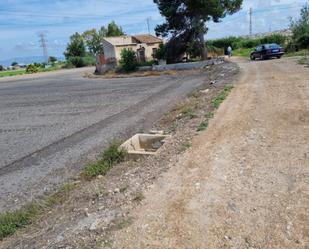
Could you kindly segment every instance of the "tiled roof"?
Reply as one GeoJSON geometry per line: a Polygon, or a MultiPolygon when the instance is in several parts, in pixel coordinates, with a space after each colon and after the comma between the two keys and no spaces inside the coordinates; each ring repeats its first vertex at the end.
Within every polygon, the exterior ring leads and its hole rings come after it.
{"type": "Polygon", "coordinates": [[[145,43],[160,43],[163,41],[159,38],[151,35],[134,35],[136,36],[131,36],[136,40],[138,41],[136,42],[145,43]]]}

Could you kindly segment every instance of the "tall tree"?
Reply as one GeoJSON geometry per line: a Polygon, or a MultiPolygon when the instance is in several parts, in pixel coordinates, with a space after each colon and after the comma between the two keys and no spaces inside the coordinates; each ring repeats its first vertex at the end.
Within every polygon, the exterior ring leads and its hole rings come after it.
{"type": "Polygon", "coordinates": [[[165,17],[166,22],[156,27],[156,34],[165,37],[171,34],[171,43],[178,43],[180,48],[177,49],[179,53],[187,49],[188,44],[194,40],[199,42],[201,49],[201,55],[203,59],[207,59],[207,51],[204,36],[208,29],[206,25],[208,21],[220,22],[221,19],[227,15],[230,15],[240,10],[243,0],[153,0],[158,6],[161,15],[165,17]]]}
{"type": "Polygon", "coordinates": [[[104,52],[102,44],[102,41],[103,37],[111,37],[125,35],[121,27],[117,25],[113,20],[112,22],[107,25],[107,27],[103,26],[97,31],[96,29],[92,29],[85,31],[82,35],[83,38],[90,53],[95,54],[93,55],[99,54],[103,54],[104,52]]]}
{"type": "Polygon", "coordinates": [[[92,29],[84,32],[82,35],[88,48],[89,52],[95,55],[104,53],[103,48],[101,41],[102,37],[99,32],[96,31],[96,29],[92,29]]]}
{"type": "Polygon", "coordinates": [[[125,35],[125,34],[122,29],[122,27],[118,26],[113,20],[112,22],[108,24],[106,32],[107,33],[103,36],[108,37],[112,37],[125,35]]]}
{"type": "Polygon", "coordinates": [[[291,27],[293,34],[292,38],[293,38],[294,45],[299,49],[309,49],[309,4],[305,4],[301,10],[300,17],[298,20],[292,20],[291,18],[291,27]]]}
{"type": "Polygon", "coordinates": [[[66,58],[67,59],[71,57],[84,57],[86,54],[86,50],[84,41],[83,36],[76,32],[77,33],[73,34],[70,38],[70,41],[67,46],[66,50],[64,53],[64,54],[66,58]]]}

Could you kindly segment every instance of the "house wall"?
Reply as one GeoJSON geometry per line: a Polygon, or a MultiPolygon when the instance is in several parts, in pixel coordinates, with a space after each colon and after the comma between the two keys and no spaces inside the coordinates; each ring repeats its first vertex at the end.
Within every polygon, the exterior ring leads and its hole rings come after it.
{"type": "Polygon", "coordinates": [[[119,45],[113,45],[110,43],[104,40],[103,39],[104,54],[106,59],[112,58],[116,58],[117,62],[118,63],[121,58],[121,51],[125,48],[130,48],[134,51],[137,52],[137,51],[142,45],[145,49],[145,52],[146,60],[149,61],[153,60],[153,49],[158,49],[160,44],[160,43],[139,44],[119,45]]]}
{"type": "Polygon", "coordinates": [[[104,50],[104,55],[106,59],[112,58],[116,58],[115,50],[115,46],[114,46],[108,42],[104,40],[102,42],[104,50]]]}
{"type": "Polygon", "coordinates": [[[115,57],[117,60],[118,63],[121,58],[121,52],[124,48],[128,48],[126,49],[130,48],[134,51],[136,52],[138,48],[136,45],[123,45],[119,46],[116,46],[115,48],[115,52],[116,56],[115,57]]]}
{"type": "Polygon", "coordinates": [[[162,43],[154,43],[152,44],[147,44],[147,46],[145,46],[145,48],[146,60],[149,61],[153,60],[153,49],[158,49],[160,44],[162,43]]]}

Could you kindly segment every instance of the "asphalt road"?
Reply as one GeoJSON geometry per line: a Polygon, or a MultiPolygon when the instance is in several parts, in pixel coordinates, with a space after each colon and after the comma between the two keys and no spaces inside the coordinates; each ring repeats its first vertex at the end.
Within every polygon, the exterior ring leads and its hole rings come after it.
{"type": "Polygon", "coordinates": [[[206,74],[165,76],[140,78],[120,79],[93,79],[83,78],[83,70],[72,70],[60,72],[29,76],[14,77],[0,80],[0,211],[19,206],[39,195],[51,191],[66,179],[77,174],[86,161],[92,158],[108,144],[114,137],[127,136],[139,131],[151,128],[153,122],[161,116],[172,105],[204,82],[206,74]]]}

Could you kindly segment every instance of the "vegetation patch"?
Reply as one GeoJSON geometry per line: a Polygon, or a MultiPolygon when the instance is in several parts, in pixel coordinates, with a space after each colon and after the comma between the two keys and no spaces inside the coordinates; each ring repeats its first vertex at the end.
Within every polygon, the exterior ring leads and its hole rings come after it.
{"type": "Polygon", "coordinates": [[[145,200],[145,197],[142,192],[138,192],[138,194],[137,192],[135,196],[132,200],[135,202],[139,202],[138,203],[142,201],[144,198],[145,200]]]}
{"type": "MultiPolygon", "coordinates": [[[[33,202],[17,210],[0,214],[0,241],[13,234],[19,229],[24,227],[32,223],[35,219],[35,218],[49,210],[56,205],[64,203],[67,200],[69,192],[77,187],[78,185],[74,183],[69,183],[62,185],[56,193],[51,195],[44,198],[39,202],[33,202]]],[[[119,148],[120,143],[114,141],[102,154],[99,160],[88,165],[81,174],[87,179],[90,179],[99,175],[105,175],[114,165],[124,161],[127,156],[127,152],[119,148]]],[[[138,194],[137,201],[143,197],[138,194]]]]}
{"type": "MultiPolygon", "coordinates": [[[[217,109],[226,98],[229,94],[233,88],[233,86],[231,85],[227,85],[211,103],[213,107],[213,108],[217,109]]],[[[205,118],[200,124],[197,129],[198,133],[200,131],[203,131],[207,129],[209,124],[209,120],[213,118],[214,116],[214,112],[209,112],[205,114],[205,118]]]]}
{"type": "Polygon", "coordinates": [[[233,86],[232,85],[228,85],[224,87],[224,88],[219,94],[212,102],[212,106],[217,109],[227,97],[233,88],[233,86]]]}
{"type": "Polygon", "coordinates": [[[196,115],[194,113],[193,109],[190,107],[186,106],[182,109],[181,114],[185,117],[189,117],[187,118],[192,119],[196,117],[196,115]]]}
{"type": "Polygon", "coordinates": [[[106,175],[106,174],[114,165],[119,163],[125,161],[127,157],[127,152],[123,149],[119,149],[120,143],[118,142],[114,142],[110,144],[110,145],[102,154],[97,161],[88,164],[84,169],[82,173],[82,176],[89,180],[99,175],[106,175]]]}
{"type": "Polygon", "coordinates": [[[184,143],[181,145],[181,150],[182,152],[186,151],[186,150],[191,148],[192,146],[192,144],[188,142],[184,143]]]}
{"type": "Polygon", "coordinates": [[[302,57],[302,58],[298,60],[298,64],[303,65],[305,65],[307,68],[309,65],[309,56],[306,56],[302,57]]]}
{"type": "Polygon", "coordinates": [[[1,71],[0,73],[0,77],[6,77],[13,76],[22,75],[26,73],[27,72],[23,69],[21,70],[5,71],[1,71]]]}
{"type": "Polygon", "coordinates": [[[54,194],[45,198],[40,202],[33,202],[26,205],[20,209],[13,211],[6,212],[0,215],[0,241],[9,236],[14,234],[17,230],[26,226],[32,223],[35,219],[37,217],[53,207],[54,206],[63,203],[67,198],[69,192],[77,187],[77,184],[68,183],[63,185],[58,191],[54,194]]]}
{"type": "Polygon", "coordinates": [[[133,224],[134,219],[132,217],[128,217],[126,218],[120,219],[116,221],[115,226],[116,229],[119,230],[126,228],[133,224]]]}
{"type": "Polygon", "coordinates": [[[203,120],[200,124],[197,129],[197,131],[202,131],[207,129],[209,124],[208,121],[209,120],[203,120]]]}

